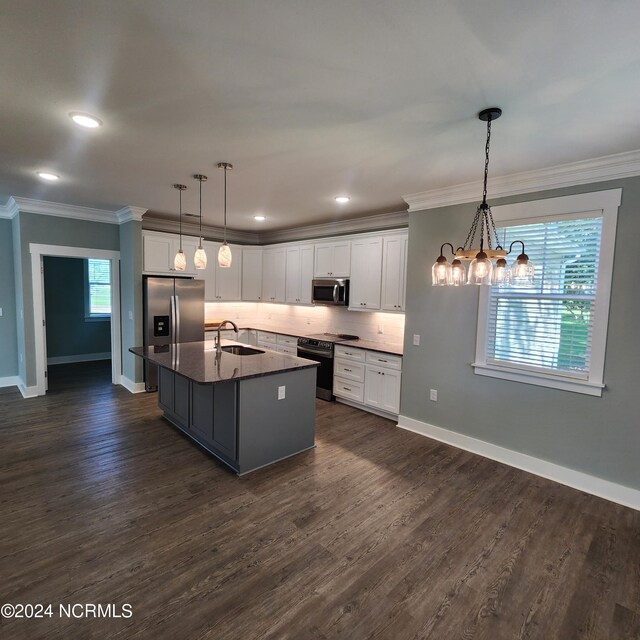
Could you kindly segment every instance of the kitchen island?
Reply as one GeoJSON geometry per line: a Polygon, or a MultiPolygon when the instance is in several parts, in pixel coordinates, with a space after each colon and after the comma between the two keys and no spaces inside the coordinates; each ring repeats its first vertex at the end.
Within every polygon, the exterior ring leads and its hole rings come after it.
{"type": "Polygon", "coordinates": [[[244,474],[314,447],[315,443],[315,412],[316,362],[264,349],[254,349],[229,340],[221,340],[222,352],[216,352],[215,346],[209,341],[131,348],[131,352],[158,366],[158,403],[166,419],[240,475],[244,474]]]}

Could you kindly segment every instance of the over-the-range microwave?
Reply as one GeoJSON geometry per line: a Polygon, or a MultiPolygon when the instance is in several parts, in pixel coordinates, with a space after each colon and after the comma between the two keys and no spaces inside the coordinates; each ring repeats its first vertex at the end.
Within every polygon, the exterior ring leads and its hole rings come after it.
{"type": "Polygon", "coordinates": [[[349,300],[349,280],[341,278],[325,278],[321,279],[314,279],[312,282],[312,302],[315,304],[327,305],[348,306],[349,300]]]}

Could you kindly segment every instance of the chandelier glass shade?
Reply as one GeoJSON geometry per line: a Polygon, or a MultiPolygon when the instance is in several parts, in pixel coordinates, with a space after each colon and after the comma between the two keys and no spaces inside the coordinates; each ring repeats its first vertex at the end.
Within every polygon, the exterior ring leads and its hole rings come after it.
{"type": "Polygon", "coordinates": [[[491,123],[502,115],[502,110],[496,106],[480,111],[478,118],[487,123],[487,135],[485,149],[485,160],[482,201],[478,206],[466,239],[463,245],[455,249],[451,243],[442,243],[440,254],[432,268],[432,286],[460,286],[464,284],[511,286],[532,286],[535,269],[525,253],[524,242],[517,240],[511,243],[508,251],[504,250],[500,243],[490,207],[487,202],[487,188],[491,131],[491,123]],[[514,244],[522,244],[522,252],[508,268],[506,258],[510,254],[514,244]],[[449,246],[454,259],[450,265],[444,254],[444,249],[449,246]],[[471,261],[466,270],[463,261],[471,261]],[[475,240],[479,241],[479,247],[474,247],[475,240]]]}
{"type": "Polygon", "coordinates": [[[233,169],[233,165],[226,162],[222,162],[217,165],[219,168],[224,170],[224,233],[223,242],[218,251],[218,266],[222,268],[227,268],[231,267],[232,261],[232,255],[230,247],[226,241],[227,221],[227,171],[233,169]]]}
{"type": "Polygon", "coordinates": [[[187,186],[183,184],[174,184],[173,187],[179,191],[179,249],[174,258],[174,269],[178,271],[184,271],[186,268],[186,257],[183,250],[182,245],[181,223],[182,221],[182,205],[181,201],[182,197],[182,191],[186,190],[187,186]]]}

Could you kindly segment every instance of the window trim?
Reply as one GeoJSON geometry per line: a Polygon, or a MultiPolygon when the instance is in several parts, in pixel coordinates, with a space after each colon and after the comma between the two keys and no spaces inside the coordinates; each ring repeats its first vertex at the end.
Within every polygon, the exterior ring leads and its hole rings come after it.
{"type": "MultiPolygon", "coordinates": [[[[84,264],[84,311],[85,309],[84,318],[85,322],[98,322],[111,321],[112,314],[92,314],[90,311],[91,306],[90,297],[90,291],[89,272],[88,265],[89,259],[98,259],[96,258],[86,258],[83,260],[84,264]]],[[[109,286],[111,290],[113,286],[113,279],[111,265],[111,260],[110,263],[110,275],[109,286]]]]}
{"type": "Polygon", "coordinates": [[[539,372],[487,362],[486,352],[489,309],[489,287],[480,286],[475,361],[472,365],[475,374],[597,396],[601,396],[604,386],[604,368],[614,256],[618,208],[621,202],[622,188],[613,189],[491,207],[495,223],[522,224],[562,217],[568,219],[600,212],[603,217],[598,276],[594,309],[595,321],[593,327],[589,377],[585,380],[570,378],[561,374],[539,372]]]}

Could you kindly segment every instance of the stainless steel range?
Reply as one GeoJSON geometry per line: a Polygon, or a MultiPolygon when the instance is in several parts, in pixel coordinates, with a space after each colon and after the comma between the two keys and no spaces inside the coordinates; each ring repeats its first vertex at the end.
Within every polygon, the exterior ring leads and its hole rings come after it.
{"type": "Polygon", "coordinates": [[[319,362],[320,366],[317,371],[316,397],[327,401],[331,401],[335,399],[332,392],[333,387],[334,353],[334,344],[359,339],[357,335],[324,333],[298,338],[297,344],[297,356],[319,362]]]}

